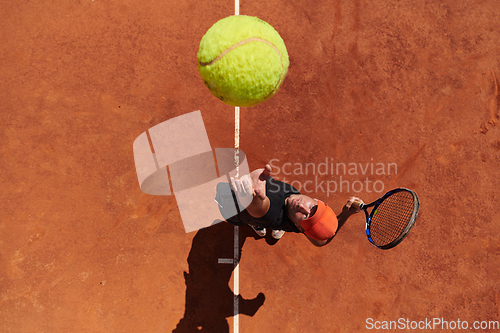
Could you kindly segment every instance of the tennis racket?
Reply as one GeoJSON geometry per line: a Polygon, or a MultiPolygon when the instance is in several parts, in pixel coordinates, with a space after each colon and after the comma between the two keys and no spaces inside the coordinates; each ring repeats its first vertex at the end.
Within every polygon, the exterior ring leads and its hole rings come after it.
{"type": "Polygon", "coordinates": [[[355,201],[353,205],[364,211],[366,218],[366,234],[370,242],[379,249],[389,249],[394,247],[400,243],[407,235],[413,226],[417,217],[419,209],[419,201],[415,192],[405,188],[398,188],[388,192],[383,196],[374,202],[367,204],[355,201]],[[370,214],[366,209],[372,207],[370,214]]]}

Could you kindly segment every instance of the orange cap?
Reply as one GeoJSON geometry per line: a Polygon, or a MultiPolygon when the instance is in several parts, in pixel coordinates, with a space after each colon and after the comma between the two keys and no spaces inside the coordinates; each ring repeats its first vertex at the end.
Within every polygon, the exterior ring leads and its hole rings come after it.
{"type": "Polygon", "coordinates": [[[336,216],[332,209],[324,204],[322,201],[318,201],[317,209],[313,216],[300,222],[305,234],[309,237],[317,240],[321,241],[329,239],[334,236],[336,231],[338,227],[338,221],[336,216]]]}

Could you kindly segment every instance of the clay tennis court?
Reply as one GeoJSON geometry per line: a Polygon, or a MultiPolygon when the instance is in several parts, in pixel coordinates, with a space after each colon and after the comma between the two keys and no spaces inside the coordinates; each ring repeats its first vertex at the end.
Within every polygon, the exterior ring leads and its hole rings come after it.
{"type": "Polygon", "coordinates": [[[156,124],[200,109],[212,147],[235,147],[235,109],[212,96],[198,75],[196,54],[201,36],[218,20],[235,13],[234,1],[158,1],[102,0],[2,1],[0,27],[0,155],[0,332],[353,332],[374,331],[388,321],[418,322],[437,318],[448,322],[448,330],[437,325],[436,330],[457,331],[466,320],[470,332],[476,320],[485,332],[498,330],[484,324],[500,320],[500,214],[498,209],[500,150],[500,18],[498,1],[355,0],[313,1],[255,0],[239,2],[239,14],[256,16],[272,25],[284,39],[290,58],[289,72],[278,93],[266,103],[240,110],[240,145],[252,170],[271,162],[275,178],[292,182],[306,194],[324,200],[338,213],[351,194],[370,202],[394,187],[407,187],[417,192],[421,203],[417,223],[403,243],[385,252],[374,247],[365,239],[363,214],[352,216],[329,245],[317,249],[303,235],[287,233],[280,241],[257,237],[249,227],[239,227],[239,272],[236,282],[233,264],[218,260],[234,258],[234,226],[224,223],[186,234],[174,196],[154,196],[143,193],[138,184],[132,147],[137,136],[156,124]],[[235,282],[239,289],[236,321],[234,295],[235,282]]]}

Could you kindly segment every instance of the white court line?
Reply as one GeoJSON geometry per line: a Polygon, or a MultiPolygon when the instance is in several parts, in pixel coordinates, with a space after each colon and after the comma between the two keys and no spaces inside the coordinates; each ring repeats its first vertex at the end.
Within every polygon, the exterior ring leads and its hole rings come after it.
{"type": "MultiPolygon", "coordinates": [[[[238,302],[239,290],[239,227],[234,225],[234,280],[234,285],[233,290],[234,295],[234,300],[233,333],[239,333],[239,306],[238,302]]],[[[240,121],[240,108],[235,106],[235,159],[237,174],[239,176],[239,143],[240,127],[239,129],[240,121]]]]}
{"type": "Polygon", "coordinates": [[[219,258],[218,261],[219,264],[234,264],[234,259],[232,258],[219,258]]]}
{"type": "MultiPolygon", "coordinates": [[[[239,306],[238,302],[239,290],[239,227],[235,225],[234,230],[234,285],[233,289],[234,297],[234,305],[233,328],[233,333],[239,333],[239,306]]],[[[240,126],[240,108],[235,106],[235,147],[236,151],[235,155],[236,171],[238,177],[239,175],[239,148],[240,126]]],[[[235,15],[239,15],[239,0],[235,0],[235,15]]]]}

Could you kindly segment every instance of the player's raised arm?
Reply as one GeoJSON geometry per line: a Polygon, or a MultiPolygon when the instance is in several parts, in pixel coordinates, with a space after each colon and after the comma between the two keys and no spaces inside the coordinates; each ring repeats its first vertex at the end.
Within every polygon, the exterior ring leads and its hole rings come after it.
{"type": "Polygon", "coordinates": [[[270,201],[266,194],[266,183],[271,171],[271,167],[267,164],[265,168],[257,169],[252,172],[248,175],[244,175],[238,179],[231,178],[231,186],[233,190],[238,196],[241,201],[250,202],[246,208],[246,209],[250,215],[256,218],[264,216],[270,208],[270,201]]]}

